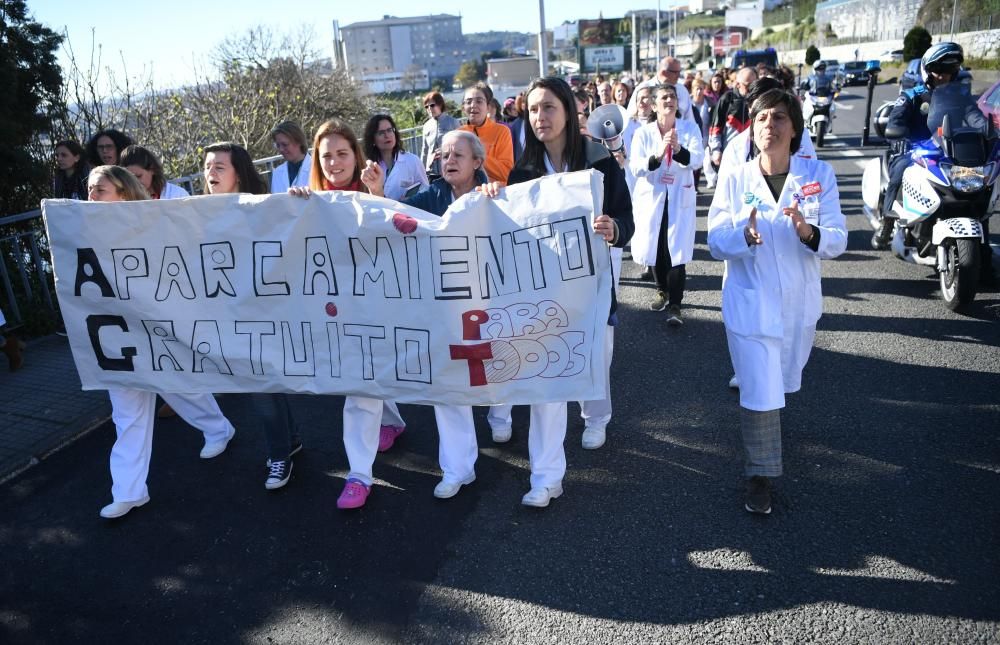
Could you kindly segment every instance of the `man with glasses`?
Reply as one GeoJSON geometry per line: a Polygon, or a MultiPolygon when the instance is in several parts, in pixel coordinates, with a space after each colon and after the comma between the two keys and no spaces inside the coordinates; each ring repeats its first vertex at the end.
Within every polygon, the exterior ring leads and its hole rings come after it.
{"type": "Polygon", "coordinates": [[[429,181],[433,181],[441,176],[440,169],[441,141],[445,133],[459,128],[459,121],[445,112],[445,102],[443,96],[438,92],[434,91],[426,94],[423,99],[423,105],[429,117],[423,126],[422,133],[423,140],[421,156],[429,181]]]}
{"type": "Polygon", "coordinates": [[[723,150],[735,137],[748,128],[750,124],[749,111],[750,107],[745,100],[750,84],[757,80],[757,75],[755,69],[748,67],[744,67],[737,72],[735,86],[721,97],[715,109],[709,129],[709,146],[711,153],[711,162],[714,169],[718,170],[722,160],[723,150]]]}
{"type": "Polygon", "coordinates": [[[677,91],[677,105],[680,116],[678,117],[696,123],[692,108],[692,103],[690,94],[681,81],[682,65],[678,59],[668,56],[660,61],[656,77],[639,84],[629,100],[628,110],[629,114],[635,114],[636,107],[635,103],[638,89],[645,87],[653,89],[662,84],[674,85],[677,91]]]}

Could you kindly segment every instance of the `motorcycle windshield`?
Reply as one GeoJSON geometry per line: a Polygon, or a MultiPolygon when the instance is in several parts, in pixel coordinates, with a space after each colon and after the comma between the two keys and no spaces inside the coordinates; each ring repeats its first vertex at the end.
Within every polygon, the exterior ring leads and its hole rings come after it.
{"type": "Polygon", "coordinates": [[[979,109],[971,93],[969,83],[952,82],[932,90],[927,122],[929,131],[937,138],[938,130],[942,125],[947,115],[950,128],[970,127],[984,130],[987,123],[985,117],[979,109]]]}

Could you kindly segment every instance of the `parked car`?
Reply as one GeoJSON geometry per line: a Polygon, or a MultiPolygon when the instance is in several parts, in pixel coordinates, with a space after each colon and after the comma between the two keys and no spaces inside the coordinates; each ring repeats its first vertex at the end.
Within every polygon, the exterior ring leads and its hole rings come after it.
{"type": "Polygon", "coordinates": [[[906,68],[902,74],[899,81],[900,89],[903,90],[910,89],[917,84],[922,82],[921,69],[921,58],[916,58],[909,61],[906,68]]]}
{"type": "Polygon", "coordinates": [[[842,70],[844,77],[844,85],[867,85],[869,78],[869,74],[867,70],[867,61],[851,61],[844,64],[842,70]]]}
{"type": "Polygon", "coordinates": [[[992,120],[996,128],[1000,130],[1000,79],[989,88],[983,92],[977,102],[978,107],[986,116],[992,120]]]}
{"type": "Polygon", "coordinates": [[[896,50],[889,50],[883,51],[880,55],[880,60],[894,62],[903,62],[903,49],[898,49],[896,50]]]}

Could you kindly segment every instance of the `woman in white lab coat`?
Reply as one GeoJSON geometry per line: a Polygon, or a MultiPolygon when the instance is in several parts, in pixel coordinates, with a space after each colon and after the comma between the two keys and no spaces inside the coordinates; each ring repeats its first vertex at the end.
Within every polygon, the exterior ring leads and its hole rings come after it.
{"type": "Polygon", "coordinates": [[[395,123],[390,115],[378,114],[370,118],[364,131],[363,148],[366,158],[378,164],[384,176],[384,196],[390,199],[399,200],[417,193],[429,184],[426,172],[420,158],[402,149],[399,133],[395,123]]]}
{"type": "Polygon", "coordinates": [[[704,147],[699,128],[695,123],[678,118],[676,88],[671,85],[659,85],[655,91],[654,109],[657,115],[656,121],[641,127],[633,137],[629,165],[636,179],[633,195],[633,206],[636,230],[631,242],[632,255],[635,261],[652,267],[658,291],[649,308],[655,311],[668,310],[668,323],[675,326],[682,324],[680,307],[686,278],[686,265],[693,257],[696,222],[696,192],[692,170],[703,165],[704,147]]]}
{"type": "Polygon", "coordinates": [[[846,222],[840,207],[836,178],[832,168],[824,162],[795,156],[804,133],[801,106],[793,95],[779,88],[763,93],[751,106],[750,115],[753,141],[761,152],[755,159],[722,177],[709,212],[708,243],[713,256],[726,262],[722,298],[722,315],[732,360],[740,385],[740,423],[747,481],[746,510],[766,514],[771,511],[770,478],[782,475],[780,410],[785,404],[785,394],[800,390],[802,371],[810,354],[822,308],[820,258],[833,258],[844,252],[847,242],[846,222]]]}
{"type": "MultiPolygon", "coordinates": [[[[146,482],[151,460],[156,393],[128,388],[110,388],[109,393],[117,438],[111,450],[110,461],[113,502],[101,509],[100,516],[110,519],[120,517],[150,501],[146,482]]],[[[186,421],[204,434],[205,442],[199,456],[204,459],[214,458],[223,452],[235,434],[235,429],[222,413],[212,394],[161,393],[162,398],[186,421]]],[[[88,183],[88,200],[96,202],[134,201],[149,198],[146,190],[134,175],[119,166],[99,166],[91,171],[88,183]]]]}
{"type": "Polygon", "coordinates": [[[306,137],[299,125],[291,121],[284,121],[275,126],[270,135],[277,151],[286,161],[273,170],[271,177],[271,193],[275,194],[286,193],[291,186],[308,186],[312,161],[308,148],[306,137]]]}

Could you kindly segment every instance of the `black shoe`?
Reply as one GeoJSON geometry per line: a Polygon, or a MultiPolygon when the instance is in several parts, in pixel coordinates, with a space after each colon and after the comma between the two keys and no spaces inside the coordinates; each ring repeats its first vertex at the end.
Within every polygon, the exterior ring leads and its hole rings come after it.
{"type": "Polygon", "coordinates": [[[895,219],[884,216],[877,230],[872,236],[871,243],[872,248],[878,250],[885,250],[889,248],[895,224],[895,219]]]}
{"type": "Polygon", "coordinates": [[[678,305],[669,305],[667,308],[667,324],[674,327],[679,327],[683,325],[683,319],[680,306],[678,305]]]}
{"type": "Polygon", "coordinates": [[[274,490],[285,486],[289,480],[292,470],[293,463],[290,459],[270,462],[268,469],[269,473],[265,483],[265,488],[269,490],[274,490]]]}
{"type": "Polygon", "coordinates": [[[665,293],[659,290],[656,295],[649,305],[649,309],[653,311],[663,311],[667,305],[668,299],[665,293]]]}
{"type": "MultiPolygon", "coordinates": [[[[289,454],[289,457],[293,456],[300,452],[303,448],[302,441],[297,437],[293,437],[291,441],[291,446],[289,454]]],[[[266,467],[270,468],[272,462],[269,457],[266,461],[266,467]]]]}
{"type": "Polygon", "coordinates": [[[640,275],[641,280],[649,281],[653,281],[654,278],[652,268],[647,266],[644,271],[640,275]]]}
{"type": "Polygon", "coordinates": [[[752,476],[747,482],[747,493],[746,497],[745,508],[748,512],[767,515],[771,513],[771,482],[767,477],[761,476],[752,476]]]}

